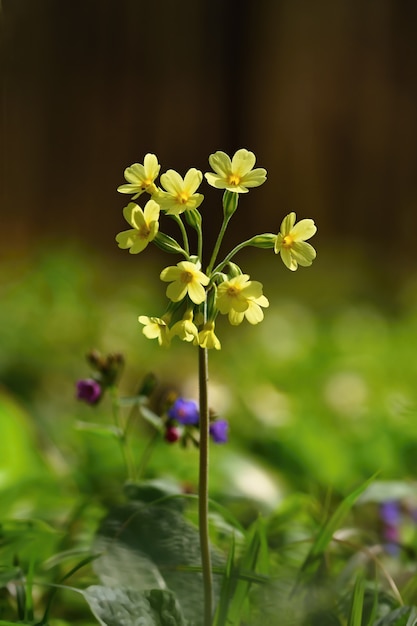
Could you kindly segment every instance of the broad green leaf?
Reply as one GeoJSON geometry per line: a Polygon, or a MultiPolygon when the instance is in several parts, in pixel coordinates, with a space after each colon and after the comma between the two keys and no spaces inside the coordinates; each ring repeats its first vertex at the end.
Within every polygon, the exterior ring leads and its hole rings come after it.
{"type": "MultiPolygon", "coordinates": [[[[103,555],[94,562],[94,568],[103,584],[110,587],[133,588],[139,591],[168,588],[175,593],[185,618],[189,620],[196,626],[202,623],[203,592],[199,536],[197,528],[187,521],[180,512],[162,503],[160,505],[137,502],[116,509],[104,520],[98,533],[93,550],[103,555]]],[[[223,570],[224,559],[213,547],[211,551],[213,567],[223,570]]],[[[220,578],[217,574],[214,578],[214,594],[217,602],[220,585],[220,578]]]]}
{"type": "Polygon", "coordinates": [[[95,585],[87,588],[83,594],[92,612],[102,626],[187,626],[174,594],[168,590],[159,590],[140,591],[129,589],[111,588],[95,585]]]}

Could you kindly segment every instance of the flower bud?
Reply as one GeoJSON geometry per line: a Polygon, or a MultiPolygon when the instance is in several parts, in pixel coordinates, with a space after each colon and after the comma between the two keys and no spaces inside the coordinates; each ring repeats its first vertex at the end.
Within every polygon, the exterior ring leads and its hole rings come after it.
{"type": "Polygon", "coordinates": [[[100,399],[102,394],[102,389],[100,385],[96,380],[92,379],[84,379],[78,381],[76,386],[77,388],[77,393],[76,395],[77,399],[84,401],[89,404],[93,405],[97,403],[100,399]]]}
{"type": "Polygon", "coordinates": [[[266,233],[255,236],[248,241],[246,245],[265,249],[274,248],[275,243],[277,236],[271,233],[266,233]]]}
{"type": "Polygon", "coordinates": [[[223,201],[224,217],[229,220],[236,210],[238,205],[239,194],[226,190],[223,196],[223,201]]]}
{"type": "Polygon", "coordinates": [[[210,435],[215,443],[221,444],[223,443],[227,443],[228,439],[228,428],[229,426],[227,420],[218,419],[220,420],[213,421],[210,425],[209,429],[210,435]]]}
{"type": "Polygon", "coordinates": [[[161,249],[166,252],[171,253],[179,253],[183,255],[184,251],[175,239],[163,233],[158,232],[153,240],[154,243],[161,249]]]}

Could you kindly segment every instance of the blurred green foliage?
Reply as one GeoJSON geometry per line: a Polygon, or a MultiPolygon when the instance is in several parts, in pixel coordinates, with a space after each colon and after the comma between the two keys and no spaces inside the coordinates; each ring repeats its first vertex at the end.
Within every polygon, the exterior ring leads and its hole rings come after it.
{"type": "MultiPolygon", "coordinates": [[[[360,259],[345,257],[338,274],[333,263],[319,262],[308,275],[300,271],[293,275],[279,264],[262,266],[248,258],[250,275],[263,281],[271,304],[261,325],[227,329],[220,319],[217,326],[223,350],[210,354],[210,405],[231,423],[230,442],[224,446],[211,446],[211,496],[241,522],[241,531],[235,531],[236,551],[239,555],[244,529],[256,521],[260,512],[267,514],[263,536],[271,549],[269,567],[298,570],[309,553],[308,537],[317,532],[342,496],[377,472],[381,491],[369,493],[355,514],[355,522],[377,542],[381,532],[377,506],[384,498],[401,500],[409,515],[400,536],[413,552],[417,544],[412,512],[417,506],[417,495],[414,486],[417,433],[415,341],[417,337],[417,302],[412,275],[387,294],[380,288],[384,278],[360,259]],[[299,545],[289,553],[286,546],[299,545]]],[[[126,478],[122,455],[115,439],[76,426],[79,422],[112,425],[111,405],[108,397],[94,407],[75,401],[75,381],[90,374],[85,355],[93,346],[104,352],[122,352],[127,362],[121,380],[121,395],[136,395],[145,374],[155,372],[159,382],[156,401],[171,389],[191,398],[197,398],[196,354],[194,348],[178,341],[165,351],[141,335],[138,314],[161,315],[164,289],[154,278],[162,268],[157,256],[142,266],[97,256],[85,250],[69,247],[0,266],[1,283],[0,332],[0,399],[1,581],[31,571],[37,581],[62,580],[73,571],[70,583],[83,588],[96,580],[89,563],[94,534],[106,511],[124,502],[123,484],[126,478]]],[[[186,492],[196,493],[198,451],[161,442],[154,449],[144,476],[170,481],[186,492]]],[[[70,590],[60,592],[64,612],[55,611],[65,622],[88,624],[82,597],[70,590]]],[[[152,428],[138,416],[132,424],[133,453],[139,463],[152,435],[152,428]]],[[[211,536],[217,545],[230,547],[230,523],[213,508],[211,536]]],[[[359,598],[369,598],[360,580],[352,590],[351,623],[359,623],[359,598]]],[[[339,564],[347,559],[339,553],[333,559],[334,571],[346,572],[339,564]]],[[[407,599],[415,602],[415,586],[410,582],[407,599]]],[[[228,584],[233,587],[233,564],[228,563],[228,584]]],[[[0,618],[9,616],[0,596],[0,618]]],[[[289,583],[280,579],[277,598],[289,583]]],[[[23,610],[21,620],[30,619],[31,608],[23,610]]]]}

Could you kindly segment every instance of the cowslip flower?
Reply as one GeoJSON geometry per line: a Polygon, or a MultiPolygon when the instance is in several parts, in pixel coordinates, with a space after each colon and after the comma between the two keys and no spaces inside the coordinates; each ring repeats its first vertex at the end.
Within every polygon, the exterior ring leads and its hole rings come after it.
{"type": "Polygon", "coordinates": [[[209,163],[215,173],[209,172],[205,174],[207,182],[213,187],[239,193],[247,193],[251,187],[257,187],[264,183],[266,179],[266,170],[262,168],[253,169],[256,159],[255,154],[245,149],[240,149],[235,154],[231,160],[229,156],[222,151],[218,151],[209,157],[209,163]]]}
{"type": "Polygon", "coordinates": [[[123,249],[129,249],[130,254],[136,254],[144,250],[147,246],[155,237],[159,229],[159,220],[160,206],[152,199],[148,201],[143,211],[137,204],[130,202],[123,210],[123,214],[126,220],[133,228],[120,233],[115,237],[119,247],[123,249]]]}
{"type": "Polygon", "coordinates": [[[125,169],[124,176],[128,183],[119,186],[117,190],[121,193],[128,194],[136,194],[132,196],[133,201],[146,191],[151,194],[155,193],[157,189],[154,182],[158,175],[160,170],[160,166],[158,163],[157,157],[153,154],[147,153],[144,158],[144,165],[136,163],[125,169]]]}
{"type": "Polygon", "coordinates": [[[239,312],[234,310],[230,310],[228,318],[230,323],[233,325],[239,325],[245,317],[250,324],[255,325],[261,322],[264,318],[264,314],[261,307],[268,307],[269,303],[268,299],[263,295],[258,298],[249,298],[247,304],[248,302],[248,308],[243,312],[239,312]]]}
{"type": "Polygon", "coordinates": [[[145,336],[150,339],[157,339],[160,346],[168,347],[170,344],[170,334],[168,325],[166,320],[162,318],[154,317],[150,317],[141,315],[137,318],[139,322],[145,326],[142,331],[145,336]]]}
{"type": "Polygon", "coordinates": [[[182,319],[178,321],[171,327],[170,332],[171,337],[178,336],[182,341],[190,342],[196,339],[198,335],[198,330],[196,326],[193,322],[193,310],[187,310],[182,319]]]}
{"type": "Polygon", "coordinates": [[[210,435],[215,443],[221,444],[223,443],[227,443],[228,439],[228,428],[229,426],[227,421],[220,419],[210,423],[209,430],[210,435]]]}
{"type": "Polygon", "coordinates": [[[283,262],[290,270],[295,271],[299,266],[310,266],[317,255],[315,249],[309,244],[305,242],[316,233],[317,229],[312,219],[304,219],[296,223],[296,214],[292,212],[284,218],[281,224],[280,231],[276,238],[274,249],[276,254],[280,253],[283,262]]]}
{"type": "Polygon", "coordinates": [[[76,395],[77,399],[82,400],[89,404],[96,404],[99,400],[102,394],[102,389],[100,384],[96,380],[92,379],[84,379],[78,381],[76,386],[77,390],[77,394],[76,395]]]}
{"type": "Polygon", "coordinates": [[[256,299],[261,297],[263,288],[262,283],[255,281],[250,281],[249,275],[245,274],[241,274],[223,282],[218,286],[216,300],[216,308],[223,314],[229,314],[229,320],[231,312],[237,312],[242,313],[248,309],[250,300],[256,299]]]}
{"type": "Polygon", "coordinates": [[[204,196],[196,191],[202,181],[202,172],[194,168],[190,168],[183,179],[175,170],[169,170],[160,177],[161,184],[166,191],[159,190],[155,196],[155,198],[167,215],[179,215],[185,211],[195,209],[202,203],[204,196]]]}
{"type": "Polygon", "coordinates": [[[221,350],[221,344],[219,340],[214,331],[215,327],[214,321],[207,321],[204,325],[201,331],[199,332],[198,337],[193,343],[203,348],[221,350]]]}
{"type": "Polygon", "coordinates": [[[180,397],[174,403],[170,408],[168,412],[168,417],[184,425],[197,425],[199,422],[199,410],[197,404],[192,400],[187,400],[180,397]]]}
{"type": "Polygon", "coordinates": [[[163,281],[172,283],[167,288],[166,293],[167,297],[174,302],[180,302],[187,294],[195,304],[200,304],[206,299],[206,294],[203,286],[209,285],[209,279],[204,273],[200,271],[201,263],[193,263],[189,261],[181,261],[175,266],[170,266],[161,271],[160,278],[163,281]]]}

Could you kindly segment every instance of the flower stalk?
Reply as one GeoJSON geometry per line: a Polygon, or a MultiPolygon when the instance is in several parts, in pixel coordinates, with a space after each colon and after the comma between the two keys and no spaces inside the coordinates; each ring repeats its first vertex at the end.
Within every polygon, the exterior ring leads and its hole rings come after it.
{"type": "MultiPolygon", "coordinates": [[[[168,347],[175,336],[198,347],[199,423],[191,425],[199,429],[199,530],[204,593],[204,626],[211,626],[215,605],[209,536],[208,511],[209,485],[209,436],[217,443],[226,443],[228,425],[226,420],[210,420],[208,393],[208,349],[221,349],[221,344],[215,332],[217,315],[227,315],[231,325],[235,326],[246,320],[251,324],[257,324],[265,318],[262,309],[270,305],[263,293],[262,283],[254,281],[230,260],[246,246],[273,250],[291,271],[311,264],[316,254],[314,248],[306,242],[316,231],[313,220],[301,220],[297,225],[295,212],[286,216],[277,235],[269,233],[254,236],[234,247],[221,262],[217,260],[227,227],[238,207],[239,195],[263,184],[266,179],[266,169],[254,168],[257,157],[246,149],[239,149],[232,158],[220,151],[209,156],[209,163],[213,170],[204,175],[209,185],[223,191],[223,221],[206,270],[202,272],[203,231],[199,208],[205,197],[197,191],[203,180],[203,174],[193,167],[183,177],[174,170],[169,170],[160,176],[161,189],[156,182],[160,168],[156,155],[146,154],[143,165],[135,163],[124,171],[127,183],[119,187],[119,192],[134,194],[133,200],[148,192],[151,197],[143,210],[131,201],[124,211],[124,216],[131,228],[115,237],[119,246],[133,254],[141,252],[152,242],[166,252],[182,255],[185,259],[160,271],[160,280],[167,282],[166,295],[170,302],[167,311],[161,317],[140,315],[137,320],[145,327],[141,331],[148,339],[156,339],[160,346],[168,347]],[[176,240],[160,231],[159,224],[160,215],[176,220],[181,232],[183,248],[176,240]],[[190,253],[186,224],[197,232],[197,254],[190,253]],[[186,225],[182,220],[184,214],[186,225]]],[[[179,402],[180,410],[173,417],[175,423],[168,428],[166,439],[173,442],[179,437],[174,419],[185,427],[191,427],[181,414],[187,405],[179,402]]]]}

